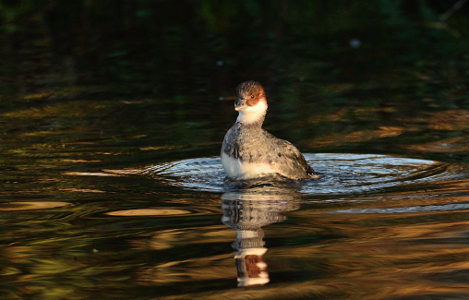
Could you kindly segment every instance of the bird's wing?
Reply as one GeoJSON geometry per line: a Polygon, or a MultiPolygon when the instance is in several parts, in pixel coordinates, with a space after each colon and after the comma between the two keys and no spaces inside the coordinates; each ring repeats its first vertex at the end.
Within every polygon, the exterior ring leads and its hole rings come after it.
{"type": "Polygon", "coordinates": [[[306,175],[312,175],[316,174],[313,169],[309,166],[301,152],[290,142],[282,139],[277,138],[272,135],[273,139],[271,139],[275,144],[272,148],[278,151],[272,151],[270,155],[275,156],[275,158],[271,160],[276,163],[281,164],[285,170],[287,170],[292,173],[297,173],[297,170],[303,170],[306,175]]]}

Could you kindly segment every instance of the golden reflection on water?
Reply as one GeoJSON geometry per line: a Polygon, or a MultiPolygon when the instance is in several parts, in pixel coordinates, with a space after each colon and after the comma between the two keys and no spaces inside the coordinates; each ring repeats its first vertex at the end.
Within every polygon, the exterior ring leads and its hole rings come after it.
{"type": "Polygon", "coordinates": [[[90,160],[82,159],[61,159],[62,162],[71,163],[97,163],[102,161],[103,160],[94,159],[90,160]]]}
{"type": "Polygon", "coordinates": [[[64,172],[63,175],[72,176],[90,176],[107,177],[117,177],[122,175],[115,173],[93,172],[75,172],[69,171],[71,172],[64,172]]]}
{"type": "Polygon", "coordinates": [[[433,113],[431,117],[428,119],[429,123],[428,125],[429,129],[436,130],[441,130],[456,131],[465,130],[469,129],[469,110],[463,109],[459,109],[453,110],[440,111],[433,113]]]}
{"type": "MultiPolygon", "coordinates": [[[[213,280],[223,278],[231,278],[236,277],[236,272],[230,260],[231,254],[220,254],[196,256],[192,256],[186,259],[181,259],[169,257],[163,263],[159,263],[142,267],[137,271],[137,283],[143,286],[151,286],[157,284],[189,283],[194,281],[213,280]]],[[[208,226],[201,228],[168,229],[151,233],[149,238],[144,237],[131,241],[131,245],[132,249],[140,251],[145,250],[156,250],[161,251],[179,247],[184,247],[190,250],[191,246],[210,245],[217,243],[229,244],[233,236],[232,232],[222,225],[208,226]]]]}
{"type": "Polygon", "coordinates": [[[190,211],[186,210],[166,208],[162,208],[154,209],[149,208],[145,209],[132,209],[115,211],[109,212],[104,214],[114,216],[169,216],[182,215],[191,213],[190,211]]]}
{"type": "Polygon", "coordinates": [[[308,145],[315,147],[324,147],[333,145],[337,145],[349,143],[354,143],[370,141],[370,140],[378,138],[386,138],[398,136],[405,132],[405,128],[398,126],[380,126],[373,130],[369,129],[364,130],[360,130],[349,132],[330,134],[326,136],[319,136],[314,138],[307,141],[308,145]]]}
{"type": "Polygon", "coordinates": [[[72,188],[63,188],[58,190],[65,192],[74,192],[91,193],[106,193],[105,191],[94,189],[90,189],[72,188]]]}
{"type": "Polygon", "coordinates": [[[411,145],[407,147],[410,149],[415,150],[423,152],[446,153],[465,152],[469,151],[469,138],[464,136],[448,138],[417,145],[411,145]]]}
{"type": "Polygon", "coordinates": [[[142,151],[156,151],[167,150],[171,150],[183,148],[183,146],[176,146],[162,145],[164,146],[158,145],[160,146],[150,146],[140,147],[139,149],[142,151]]]}
{"type": "MultiPolygon", "coordinates": [[[[469,128],[469,110],[461,109],[456,110],[448,110],[435,112],[425,118],[417,118],[413,121],[418,124],[410,123],[409,120],[403,119],[401,123],[405,125],[381,126],[374,128],[355,130],[353,126],[348,131],[338,132],[324,136],[317,136],[305,142],[312,147],[325,147],[350,143],[355,143],[366,142],[375,139],[387,138],[400,136],[406,132],[413,132],[422,130],[419,125],[422,123],[430,130],[434,130],[462,132],[469,128]]],[[[334,113],[326,114],[319,116],[314,116],[314,120],[307,120],[313,123],[342,121],[350,119],[373,120],[381,113],[392,113],[395,111],[391,108],[358,108],[352,111],[342,108],[334,113]]],[[[410,149],[425,152],[438,152],[442,153],[457,152],[464,152],[469,150],[469,140],[463,135],[456,137],[447,137],[439,141],[434,141],[422,144],[408,146],[410,149]]]]}
{"type": "Polygon", "coordinates": [[[229,260],[230,256],[229,254],[224,254],[222,255],[211,255],[203,257],[196,257],[185,260],[175,260],[165,263],[152,266],[141,267],[137,273],[137,282],[141,285],[169,284],[199,281],[227,279],[236,277],[236,272],[229,260]]]}
{"type": "Polygon", "coordinates": [[[12,211],[33,210],[39,210],[44,209],[57,208],[66,206],[71,205],[71,203],[58,201],[19,201],[15,202],[11,202],[1,203],[0,206],[0,211],[12,211]]]}

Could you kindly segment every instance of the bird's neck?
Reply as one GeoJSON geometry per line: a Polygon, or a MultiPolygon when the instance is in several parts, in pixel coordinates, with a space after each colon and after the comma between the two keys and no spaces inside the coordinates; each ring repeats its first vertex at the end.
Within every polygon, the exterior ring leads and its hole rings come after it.
{"type": "Polygon", "coordinates": [[[253,126],[257,127],[261,127],[264,121],[266,115],[267,107],[267,103],[263,101],[255,105],[239,112],[236,122],[245,125],[253,126]]]}

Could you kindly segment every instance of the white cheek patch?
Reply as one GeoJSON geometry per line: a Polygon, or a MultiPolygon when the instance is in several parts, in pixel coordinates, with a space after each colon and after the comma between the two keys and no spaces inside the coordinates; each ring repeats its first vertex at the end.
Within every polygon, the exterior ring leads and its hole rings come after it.
{"type": "Polygon", "coordinates": [[[268,106],[264,98],[255,105],[253,106],[247,106],[241,110],[239,110],[239,114],[237,120],[239,122],[241,122],[247,124],[256,122],[262,119],[265,115],[268,106]]]}
{"type": "Polygon", "coordinates": [[[278,173],[272,167],[271,165],[264,163],[256,163],[242,162],[241,160],[230,157],[226,153],[222,152],[221,157],[222,164],[224,168],[226,174],[229,178],[244,179],[249,179],[261,177],[262,175],[273,174],[278,173]]]}

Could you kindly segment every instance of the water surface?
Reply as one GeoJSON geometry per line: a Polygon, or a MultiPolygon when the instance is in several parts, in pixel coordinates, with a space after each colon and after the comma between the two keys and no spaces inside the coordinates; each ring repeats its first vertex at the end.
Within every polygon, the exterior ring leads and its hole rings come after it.
{"type": "Polygon", "coordinates": [[[391,1],[356,1],[331,5],[330,1],[260,2],[181,1],[176,7],[172,1],[121,1],[105,7],[101,1],[42,1],[0,4],[2,26],[0,57],[0,220],[1,299],[213,299],[234,298],[269,299],[434,299],[469,298],[469,240],[469,134],[467,7],[450,12],[452,3],[391,1]],[[232,103],[237,83],[254,78],[264,84],[270,102],[265,129],[296,144],[321,177],[311,181],[265,180],[242,183],[226,181],[218,157],[223,136],[236,118],[232,103]]]}

